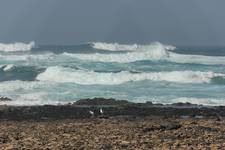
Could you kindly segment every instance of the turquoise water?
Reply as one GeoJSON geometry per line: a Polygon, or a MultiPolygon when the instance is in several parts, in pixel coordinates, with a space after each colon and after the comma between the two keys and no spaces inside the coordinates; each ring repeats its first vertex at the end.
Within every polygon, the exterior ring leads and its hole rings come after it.
{"type": "Polygon", "coordinates": [[[164,45],[157,42],[146,45],[140,45],[134,44],[126,45],[115,43],[103,43],[97,42],[71,46],[43,46],[32,43],[26,44],[22,43],[0,44],[0,96],[6,96],[14,100],[10,102],[0,102],[1,104],[16,105],[34,105],[66,103],[75,101],[79,99],[86,98],[102,97],[109,98],[124,99],[135,102],[141,102],[150,101],[163,103],[186,102],[209,105],[225,105],[225,47],[176,47],[169,45],[164,45]]]}

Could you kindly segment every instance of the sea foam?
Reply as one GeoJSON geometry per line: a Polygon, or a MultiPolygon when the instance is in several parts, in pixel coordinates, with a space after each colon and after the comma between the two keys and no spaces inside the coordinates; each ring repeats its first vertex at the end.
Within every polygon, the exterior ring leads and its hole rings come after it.
{"type": "Polygon", "coordinates": [[[0,105],[38,105],[53,104],[57,104],[60,102],[53,100],[49,100],[47,95],[49,94],[46,89],[50,89],[56,86],[54,83],[37,81],[27,81],[15,80],[13,81],[8,81],[0,82],[0,96],[5,96],[13,100],[11,101],[4,101],[0,102],[0,105]]]}
{"type": "Polygon", "coordinates": [[[6,55],[4,54],[5,55],[0,54],[0,60],[5,61],[11,61],[9,62],[18,61],[26,61],[33,62],[31,61],[35,62],[37,60],[43,61],[44,60],[46,61],[54,59],[54,58],[56,55],[52,53],[48,52],[49,53],[37,54],[11,54],[6,55]]]}
{"type": "MultiPolygon", "coordinates": [[[[169,53],[168,50],[173,50],[173,48],[168,46],[164,46],[163,44],[157,42],[153,44],[145,46],[138,46],[138,47],[135,51],[124,53],[104,54],[100,53],[86,54],[73,54],[65,52],[63,55],[70,57],[92,61],[101,62],[118,62],[123,63],[139,61],[144,60],[158,60],[164,58],[169,57],[169,53]]],[[[130,46],[130,47],[134,47],[133,48],[137,46],[130,46]]],[[[129,48],[129,46],[127,44],[128,48],[129,48]]],[[[124,45],[123,47],[125,47],[124,45]]],[[[121,48],[120,50],[122,50],[121,48]]],[[[131,48],[130,49],[131,51],[131,48]]]]}
{"type": "Polygon", "coordinates": [[[176,47],[169,45],[165,45],[158,42],[153,43],[149,45],[139,45],[135,44],[129,45],[123,45],[116,43],[102,43],[98,42],[96,43],[92,43],[94,48],[99,49],[101,49],[113,51],[120,51],[125,50],[129,52],[125,53],[109,53],[107,54],[103,53],[81,54],[74,54],[65,52],[61,55],[66,56],[78,59],[91,61],[96,62],[111,62],[126,63],[140,61],[144,60],[155,61],[160,61],[158,60],[165,61],[179,63],[183,64],[188,63],[194,64],[213,65],[225,65],[225,57],[221,56],[214,56],[194,55],[190,55],[180,54],[176,53],[173,51],[176,47]]]}
{"type": "Polygon", "coordinates": [[[203,105],[212,106],[216,106],[225,105],[224,99],[220,99],[206,98],[201,98],[185,97],[181,97],[171,100],[172,103],[176,103],[180,102],[183,103],[187,103],[187,102],[192,104],[203,105]]]}
{"type": "MultiPolygon", "coordinates": [[[[139,51],[144,50],[157,48],[158,46],[162,46],[162,44],[158,42],[154,42],[148,45],[131,44],[130,45],[126,44],[112,43],[97,42],[93,42],[92,44],[91,42],[92,47],[96,49],[104,50],[115,51],[139,51]]],[[[174,46],[168,45],[163,45],[164,48],[170,50],[174,50],[175,48],[174,46]]]]}
{"type": "Polygon", "coordinates": [[[25,51],[29,51],[33,48],[35,47],[35,42],[31,42],[27,44],[25,43],[17,42],[15,43],[0,43],[0,51],[7,52],[12,52],[25,51]]]}
{"type": "Polygon", "coordinates": [[[225,75],[223,74],[215,73],[211,72],[189,71],[180,71],[164,72],[132,73],[127,71],[123,71],[118,73],[106,73],[90,71],[78,70],[70,68],[67,68],[55,66],[56,67],[48,67],[44,72],[39,74],[36,79],[40,81],[47,81],[63,83],[74,83],[84,85],[92,85],[96,84],[101,85],[116,85],[121,84],[132,81],[141,81],[146,80],[159,81],[163,81],[181,83],[185,84],[188,83],[210,83],[213,78],[218,77],[224,77],[225,75]]]}

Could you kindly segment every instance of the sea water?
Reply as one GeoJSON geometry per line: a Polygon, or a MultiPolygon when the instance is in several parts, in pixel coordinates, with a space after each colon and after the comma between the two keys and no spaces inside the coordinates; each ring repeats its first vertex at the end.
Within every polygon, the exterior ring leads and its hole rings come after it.
{"type": "Polygon", "coordinates": [[[134,102],[143,102],[150,101],[158,103],[190,102],[195,104],[214,105],[225,105],[225,47],[177,47],[156,42],[144,45],[136,44],[128,44],[93,42],[84,44],[69,46],[42,46],[33,42],[29,43],[13,43],[9,44],[3,43],[0,44],[0,96],[4,96],[13,100],[6,102],[0,102],[0,104],[15,105],[32,105],[55,104],[63,104],[85,98],[92,98],[96,97],[111,98],[127,100],[134,102]]]}

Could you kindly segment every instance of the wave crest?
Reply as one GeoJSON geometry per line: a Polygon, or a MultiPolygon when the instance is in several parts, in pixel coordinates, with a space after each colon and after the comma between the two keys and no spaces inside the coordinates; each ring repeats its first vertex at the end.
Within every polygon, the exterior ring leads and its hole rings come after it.
{"type": "Polygon", "coordinates": [[[64,52],[62,55],[78,59],[91,61],[98,62],[111,62],[126,63],[140,61],[144,60],[157,61],[159,60],[171,62],[184,64],[187,63],[195,64],[212,65],[224,65],[225,63],[225,57],[223,56],[211,56],[197,55],[179,54],[174,52],[175,47],[169,45],[165,45],[158,42],[153,43],[149,45],[139,45],[135,44],[131,45],[123,45],[116,43],[104,43],[98,42],[96,43],[92,43],[95,48],[113,51],[120,51],[124,50],[128,52],[124,53],[110,53],[106,54],[104,53],[82,54],[75,54],[64,52]]]}
{"type": "Polygon", "coordinates": [[[19,42],[6,44],[7,43],[0,43],[0,51],[7,52],[12,52],[25,51],[29,51],[33,48],[35,47],[35,42],[31,41],[33,42],[27,43],[29,44],[19,42]]]}
{"type": "MultiPolygon", "coordinates": [[[[139,61],[144,60],[160,60],[160,59],[169,57],[169,51],[167,50],[173,50],[173,48],[169,46],[164,45],[158,42],[155,43],[147,46],[127,45],[122,45],[122,47],[126,47],[135,50],[135,51],[124,53],[104,54],[100,53],[88,54],[73,54],[65,52],[62,54],[73,58],[74,58],[92,61],[101,62],[118,62],[123,63],[139,61]],[[135,48],[136,46],[136,50],[135,48]]],[[[124,49],[120,47],[121,48],[120,50],[124,49]]]]}
{"type": "Polygon", "coordinates": [[[92,85],[96,84],[103,85],[116,85],[121,84],[132,81],[141,81],[146,80],[159,81],[163,81],[181,83],[185,84],[188,83],[210,83],[213,78],[222,76],[224,77],[225,75],[211,72],[189,71],[183,71],[161,72],[139,73],[132,73],[127,71],[123,71],[118,73],[102,73],[91,71],[77,70],[70,68],[66,68],[55,66],[57,67],[51,67],[47,68],[44,72],[38,75],[36,79],[40,81],[47,81],[63,83],[74,83],[84,85],[92,85]]]}
{"type": "Polygon", "coordinates": [[[98,42],[95,42],[91,43],[92,47],[96,49],[104,50],[115,51],[137,51],[153,49],[158,47],[159,46],[163,46],[165,49],[170,50],[174,50],[175,48],[174,46],[168,45],[162,45],[161,43],[157,42],[152,43],[148,45],[143,45],[133,44],[129,45],[127,44],[111,43],[98,42]]]}

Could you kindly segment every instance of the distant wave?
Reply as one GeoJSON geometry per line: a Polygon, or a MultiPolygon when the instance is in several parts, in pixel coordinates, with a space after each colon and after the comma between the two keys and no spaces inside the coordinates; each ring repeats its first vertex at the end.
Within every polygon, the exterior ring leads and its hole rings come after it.
{"type": "Polygon", "coordinates": [[[44,60],[46,61],[50,59],[54,59],[52,58],[56,56],[56,55],[52,53],[48,52],[49,53],[37,54],[18,54],[2,55],[0,53],[0,61],[26,61],[35,62],[37,60],[44,60]]]}
{"type": "Polygon", "coordinates": [[[225,65],[225,56],[211,56],[197,55],[179,54],[174,52],[175,47],[162,44],[158,42],[156,42],[149,45],[139,45],[135,44],[131,45],[124,45],[116,44],[117,46],[114,45],[114,50],[121,50],[126,48],[122,48],[127,46],[127,49],[131,50],[126,52],[120,53],[101,53],[97,52],[93,53],[72,53],[64,52],[59,54],[55,54],[51,52],[40,53],[36,54],[13,54],[9,53],[5,54],[0,54],[0,61],[11,61],[8,63],[12,63],[12,61],[20,61],[33,62],[37,60],[45,60],[54,62],[67,60],[73,61],[73,59],[77,59],[82,60],[93,62],[106,62],[127,63],[139,61],[164,61],[184,64],[188,63],[192,64],[215,65],[225,65]]]}
{"type": "MultiPolygon", "coordinates": [[[[164,58],[169,57],[169,51],[167,50],[173,50],[173,48],[170,49],[168,46],[162,44],[157,42],[151,45],[145,46],[141,46],[140,45],[141,49],[136,49],[136,51],[132,52],[112,54],[93,53],[91,54],[73,54],[65,52],[65,53],[62,54],[71,57],[73,57],[78,59],[82,59],[91,61],[102,62],[120,62],[122,63],[131,62],[145,60],[158,60],[164,58]]],[[[127,46],[129,47],[128,44],[127,46]]],[[[120,50],[122,50],[121,48],[120,50]]]]}
{"type": "MultiPolygon", "coordinates": [[[[129,45],[125,44],[113,43],[95,42],[91,43],[92,47],[96,49],[104,50],[115,51],[139,51],[143,50],[154,49],[158,47],[158,46],[162,46],[162,44],[158,42],[155,42],[148,45],[143,45],[133,44],[129,45]]],[[[172,50],[176,48],[175,47],[170,45],[163,45],[164,48],[168,50],[172,50]]]]}
{"type": "Polygon", "coordinates": [[[70,68],[66,68],[55,66],[56,67],[51,67],[47,68],[44,72],[38,75],[36,79],[42,81],[47,81],[63,83],[74,83],[84,85],[92,85],[96,84],[103,85],[116,85],[125,83],[131,81],[140,81],[145,80],[160,81],[164,81],[180,83],[210,83],[213,78],[218,77],[222,77],[222,79],[225,75],[225,74],[213,73],[214,72],[187,71],[183,71],[161,72],[139,73],[132,73],[127,71],[123,71],[118,73],[102,73],[91,71],[77,70],[70,68]]]}
{"type": "Polygon", "coordinates": [[[14,43],[7,43],[9,44],[5,43],[0,43],[0,51],[7,52],[12,52],[25,51],[29,51],[33,48],[35,47],[35,42],[31,42],[27,44],[25,43],[18,42],[14,43]]]}
{"type": "Polygon", "coordinates": [[[123,49],[129,50],[131,50],[126,53],[114,53],[106,54],[101,53],[83,54],[75,54],[64,52],[62,55],[78,59],[91,61],[98,62],[113,62],[126,63],[145,60],[156,61],[160,60],[165,61],[179,63],[190,63],[194,64],[215,65],[225,65],[225,57],[215,56],[192,55],[179,54],[171,51],[175,49],[175,47],[161,44],[162,43],[157,42],[149,45],[127,45],[111,44],[97,43],[98,46],[93,46],[100,49],[117,50],[125,50],[123,49]]]}

